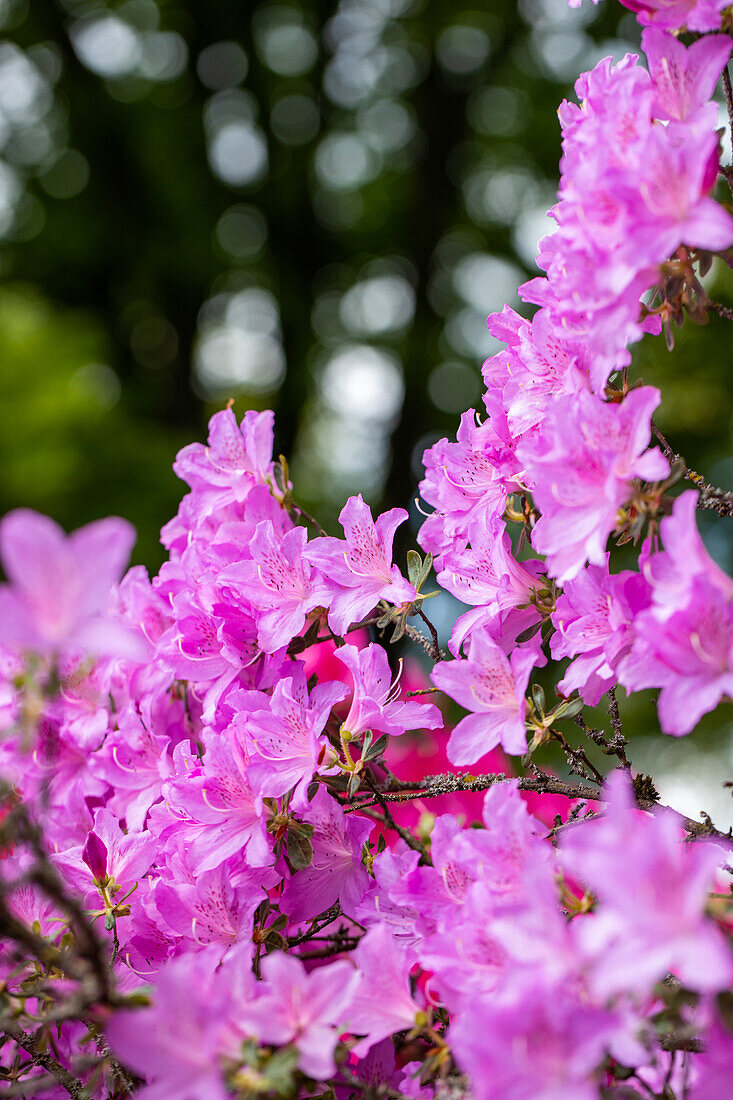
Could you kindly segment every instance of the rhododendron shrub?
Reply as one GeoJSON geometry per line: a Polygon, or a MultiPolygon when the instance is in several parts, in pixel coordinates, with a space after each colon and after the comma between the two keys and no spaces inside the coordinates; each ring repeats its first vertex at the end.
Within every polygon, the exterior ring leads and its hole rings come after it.
{"type": "Polygon", "coordinates": [[[560,106],[563,147],[555,230],[539,244],[542,275],[520,289],[532,320],[505,307],[488,325],[505,347],[484,364],[483,408],[464,413],[454,440],[440,440],[426,454],[421,496],[431,510],[406,556],[394,548],[408,513],[398,508],[376,517],[360,495],[345,502],[336,531],[326,532],[302,509],[284,457],[274,458],[272,413],[220,411],[210,421],[208,443],[184,447],[173,468],[189,489],[161,535],[169,557],[155,578],[127,565],[134,535],[123,519],[105,519],[66,536],[52,521],[21,509],[0,522],[0,775],[2,779],[0,833],[0,1095],[153,1100],[471,1096],[483,1100],[725,1100],[733,1073],[732,836],[661,805],[653,780],[632,770],[616,692],[655,689],[660,730],[673,737],[688,734],[704,715],[733,701],[733,582],[710,557],[697,530],[699,508],[733,518],[733,496],[694,476],[653,424],[665,392],[646,386],[632,365],[632,345],[727,308],[709,300],[702,280],[714,257],[733,257],[733,227],[713,94],[733,47],[731,9],[712,0],[636,3],[645,56],[602,61],[576,83],[577,99],[560,106]],[[441,588],[465,604],[443,649],[430,618],[431,600],[441,588]],[[543,763],[553,742],[568,764],[560,775],[543,763]]]}

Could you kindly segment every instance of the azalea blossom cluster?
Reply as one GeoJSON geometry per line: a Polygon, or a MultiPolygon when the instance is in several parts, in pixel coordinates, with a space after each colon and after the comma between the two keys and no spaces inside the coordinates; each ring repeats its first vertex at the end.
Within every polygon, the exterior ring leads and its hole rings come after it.
{"type": "Polygon", "coordinates": [[[733,1068],[732,837],[662,806],[652,781],[631,768],[616,692],[656,688],[660,729],[680,736],[733,694],[733,581],[709,557],[696,527],[698,506],[733,515],[731,495],[711,488],[676,491],[688,470],[664,442],[650,445],[660,393],[633,376],[630,346],[711,308],[702,281],[712,258],[733,248],[733,217],[715,196],[721,156],[713,92],[733,45],[720,3],[638,3],[646,60],[604,61],[577,81],[578,102],[561,105],[563,148],[556,231],[540,244],[541,276],[522,287],[523,300],[540,306],[530,321],[509,308],[489,318],[490,331],[507,346],[484,364],[484,411],[464,413],[455,441],[442,440],[426,452],[422,499],[433,509],[404,558],[406,510],[375,515],[359,495],[346,501],[333,535],[301,508],[284,459],[273,456],[274,420],[270,412],[217,412],[206,443],[183,448],[173,468],[189,489],[161,536],[169,557],[152,582],[142,567],[126,569],[135,534],[123,519],[105,519],[66,536],[51,519],[20,509],[0,522],[0,774],[4,781],[0,827],[0,1095],[159,1100],[365,1096],[420,1100],[602,1100],[640,1097],[722,1100],[733,1068]],[[463,604],[444,653],[429,617],[435,583],[463,604]],[[567,775],[539,765],[549,743],[565,754],[567,775]],[[606,698],[607,729],[587,711],[606,698]],[[688,45],[668,31],[705,31],[688,45]],[[618,572],[615,546],[632,548],[618,572]]]}

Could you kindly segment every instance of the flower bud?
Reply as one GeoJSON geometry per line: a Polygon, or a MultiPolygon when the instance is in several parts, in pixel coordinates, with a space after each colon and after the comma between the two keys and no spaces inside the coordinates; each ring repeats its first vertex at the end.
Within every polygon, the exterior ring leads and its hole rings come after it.
{"type": "Polygon", "coordinates": [[[108,852],[104,843],[94,831],[89,831],[82,854],[82,859],[91,870],[95,882],[100,883],[107,877],[107,860],[108,852]]]}

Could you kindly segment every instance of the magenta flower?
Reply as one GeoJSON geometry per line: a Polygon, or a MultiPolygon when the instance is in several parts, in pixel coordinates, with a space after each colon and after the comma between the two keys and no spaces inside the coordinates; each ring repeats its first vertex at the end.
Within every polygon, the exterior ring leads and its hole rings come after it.
{"type": "Polygon", "coordinates": [[[625,571],[617,575],[609,575],[607,562],[603,566],[590,565],[565,585],[551,618],[556,629],[551,640],[552,658],[574,657],[557,689],[568,698],[576,689],[585,703],[596,706],[601,697],[617,680],[616,670],[619,662],[631,648],[634,638],[633,628],[636,616],[649,605],[649,587],[641,575],[632,571],[625,571]]]}
{"type": "Polygon", "coordinates": [[[245,959],[238,960],[234,983],[231,967],[217,969],[220,953],[215,949],[184,955],[168,963],[157,976],[152,1008],[118,1011],[107,1024],[105,1030],[110,1045],[122,1062],[150,1083],[135,1094],[142,1100],[227,1100],[230,1095],[223,1082],[224,1061],[238,1059],[243,1030],[239,1024],[252,1000],[254,982],[245,959]]]}
{"type": "Polygon", "coordinates": [[[333,1055],[360,976],[346,960],[333,962],[309,973],[299,959],[281,952],[275,952],[263,960],[261,967],[266,989],[250,1009],[248,1022],[262,1042],[280,1045],[292,1042],[299,1053],[299,1066],[304,1073],[317,1080],[325,1080],[336,1072],[333,1055]]]}
{"type": "Polygon", "coordinates": [[[54,654],[73,649],[99,656],[144,656],[144,647],[127,628],[107,615],[112,587],[119,582],[135,540],[135,531],[126,521],[113,517],[90,524],[67,536],[53,520],[29,510],[20,509],[8,514],[0,523],[0,556],[9,584],[0,586],[0,643],[14,648],[54,654]]]}
{"type": "Polygon", "coordinates": [[[733,44],[727,35],[706,36],[686,47],[673,35],[656,28],[649,28],[642,33],[642,47],[646,56],[655,91],[656,101],[655,112],[659,118],[683,121],[710,100],[723,67],[728,61],[733,44]]]}
{"type": "Polygon", "coordinates": [[[729,1089],[731,1065],[733,1065],[733,1033],[717,1019],[704,1035],[704,1052],[695,1059],[695,1067],[697,1071],[693,1087],[690,1093],[690,1100],[720,1100],[729,1089]]]}
{"type": "Polygon", "coordinates": [[[370,509],[359,496],[350,498],[339,516],[345,535],[345,540],[328,537],[314,539],[303,551],[303,558],[317,567],[322,573],[330,595],[329,624],[338,635],[344,633],[352,623],[358,622],[382,599],[396,606],[412,602],[417,594],[415,589],[392,563],[392,547],[395,531],[409,516],[404,509],[393,509],[379,516],[375,524],[370,509]]]}
{"type": "Polygon", "coordinates": [[[161,798],[163,782],[172,775],[172,763],[169,751],[170,741],[168,735],[151,733],[133,707],[127,707],[117,717],[116,728],[108,733],[99,751],[91,754],[88,762],[92,773],[109,784],[114,792],[107,805],[120,819],[124,819],[128,830],[136,831],[143,829],[149,808],[161,798]]]}
{"type": "Polygon", "coordinates": [[[349,1029],[365,1037],[352,1049],[361,1058],[378,1042],[395,1032],[414,1027],[420,1008],[410,993],[408,969],[403,948],[395,939],[386,924],[379,924],[371,928],[361,940],[354,953],[354,959],[360,973],[360,979],[347,1013],[349,1029]]]}
{"type": "MultiPolygon", "coordinates": [[[[609,1046],[613,1046],[621,1029],[619,1016],[585,1001],[560,982],[551,985],[525,980],[510,998],[484,998],[462,1014],[451,1030],[452,1042],[459,1064],[469,1075],[473,1094],[480,1100],[493,1100],[498,1097],[514,1100],[597,1100],[599,1094],[594,1072],[605,1059],[609,1046]]],[[[637,1045],[631,1054],[637,1058],[644,1055],[637,1045]]]]}
{"type": "Polygon", "coordinates": [[[338,900],[347,916],[354,914],[369,885],[369,877],[362,863],[362,849],[373,828],[373,822],[351,813],[346,817],[340,805],[320,786],[303,817],[315,826],[312,839],[313,857],[310,865],[294,874],[286,883],[281,902],[282,909],[295,921],[307,920],[318,915],[338,900]]]}
{"type": "Polygon", "coordinates": [[[424,452],[425,477],[419,486],[421,497],[436,510],[422,525],[418,538],[420,545],[435,556],[437,568],[441,568],[443,553],[454,545],[456,538],[465,537],[464,533],[473,518],[482,523],[490,515],[500,516],[504,513],[508,491],[516,487],[516,474],[519,468],[513,450],[514,443],[505,421],[498,414],[477,425],[476,414],[470,409],[462,415],[455,443],[443,439],[424,452]]]}
{"type": "Polygon", "coordinates": [[[307,805],[307,789],[320,764],[327,770],[334,756],[323,733],[333,705],[343,699],[347,692],[346,686],[336,681],[318,684],[309,695],[305,675],[301,667],[295,663],[291,676],[278,680],[270,697],[262,692],[237,692],[230,700],[237,709],[233,725],[246,744],[250,760],[247,777],[253,789],[261,797],[280,797],[290,790],[294,792],[291,804],[295,810],[305,809],[307,805]]]}
{"type": "Polygon", "coordinates": [[[89,832],[83,845],[69,847],[63,852],[53,856],[53,861],[68,881],[87,899],[91,907],[96,907],[97,898],[97,884],[106,881],[118,884],[121,888],[120,896],[130,890],[144,877],[155,858],[157,845],[155,837],[146,832],[123,834],[118,821],[106,808],[95,811],[93,829],[89,832]]]}
{"type": "Polygon", "coordinates": [[[523,754],[527,747],[525,724],[526,701],[525,696],[532,668],[546,663],[543,654],[533,645],[516,647],[509,658],[486,631],[477,630],[471,635],[468,659],[439,662],[430,674],[433,683],[471,713],[457,724],[451,733],[447,751],[450,762],[460,765],[475,763],[499,744],[511,755],[523,754]]]}
{"type": "Polygon", "coordinates": [[[619,681],[630,691],[651,687],[661,688],[658,705],[661,728],[666,733],[677,736],[689,733],[704,714],[712,710],[724,698],[733,696],[733,581],[710,559],[697,530],[695,516],[697,492],[685,492],[675,501],[673,514],[660,522],[665,549],[646,558],[642,567],[649,584],[650,606],[636,614],[633,625],[633,649],[618,662],[619,681]]]}
{"type": "Polygon", "coordinates": [[[267,866],[273,861],[258,803],[247,779],[249,760],[245,751],[230,735],[207,730],[204,734],[205,750],[202,768],[196,774],[183,776],[166,784],[165,791],[167,801],[176,812],[185,815],[179,827],[188,830],[188,845],[193,867],[199,873],[216,868],[232,856],[246,853],[247,862],[253,866],[267,866]]]}
{"type": "Polygon", "coordinates": [[[467,531],[471,548],[450,550],[443,556],[443,569],[438,575],[439,584],[461,601],[474,606],[489,607],[497,614],[529,603],[533,590],[542,586],[539,580],[545,564],[538,559],[518,562],[512,551],[510,537],[503,519],[492,515],[487,523],[473,522],[467,531]]]}
{"type": "Polygon", "coordinates": [[[636,14],[639,22],[643,25],[669,30],[679,30],[685,28],[692,31],[704,32],[720,29],[722,12],[728,5],[728,0],[621,0],[622,4],[636,14]]]}
{"type": "Polygon", "coordinates": [[[231,498],[243,502],[256,484],[269,484],[272,468],[273,433],[274,415],[270,410],[259,413],[253,410],[247,410],[239,426],[231,408],[215,413],[209,423],[208,447],[198,443],[189,444],[180,451],[174,464],[174,471],[196,491],[203,492],[207,500],[206,512],[231,498]]]}
{"type": "Polygon", "coordinates": [[[608,804],[604,818],[562,835],[562,863],[573,876],[581,879],[598,898],[598,912],[578,919],[577,931],[593,969],[594,987],[605,997],[628,991],[644,993],[670,970],[685,984],[703,993],[727,988],[733,976],[733,960],[724,936],[704,914],[717,869],[725,860],[725,851],[708,842],[686,843],[674,818],[660,814],[650,815],[636,809],[628,773],[620,769],[610,775],[603,792],[608,804]]]}
{"type": "Polygon", "coordinates": [[[675,499],[671,515],[661,520],[660,527],[665,550],[646,556],[641,564],[642,570],[650,585],[656,615],[660,620],[666,618],[689,603],[693,585],[698,578],[704,578],[719,590],[722,599],[728,602],[733,600],[733,580],[717,565],[708,552],[698,531],[696,518],[698,494],[695,490],[688,490],[675,499]]]}
{"type": "Polygon", "coordinates": [[[655,482],[667,476],[670,465],[658,449],[647,449],[652,412],[660,402],[659,390],[644,386],[630,392],[620,405],[606,403],[590,393],[582,392],[576,397],[558,399],[550,408],[538,440],[519,448],[532,482],[534,498],[542,514],[533,531],[532,544],[537,551],[546,555],[548,571],[562,583],[576,575],[587,560],[600,566],[605,560],[607,538],[617,525],[619,508],[632,497],[634,478],[655,482]]]}
{"type": "Polygon", "coordinates": [[[265,520],[258,524],[249,545],[252,558],[231,564],[222,570],[217,579],[217,584],[231,587],[259,612],[257,619],[258,642],[266,653],[273,653],[285,646],[303,629],[308,613],[329,599],[323,583],[304,555],[308,535],[303,527],[296,527],[281,536],[277,535],[271,521],[265,520]]]}
{"type": "Polygon", "coordinates": [[[238,941],[249,942],[252,930],[252,918],[257,907],[265,898],[265,891],[248,879],[239,884],[232,880],[232,868],[224,862],[216,868],[202,873],[193,882],[172,882],[158,881],[154,893],[156,910],[174,933],[200,945],[217,943],[227,947],[238,941]]]}
{"type": "Polygon", "coordinates": [[[333,655],[348,668],[353,678],[354,690],[349,712],[342,724],[342,730],[357,738],[369,729],[394,736],[399,735],[409,730],[442,728],[443,722],[442,714],[436,705],[411,700],[404,702],[399,701],[399,678],[393,683],[387,654],[380,645],[370,644],[361,650],[349,645],[339,647],[333,655]]]}
{"type": "Polygon", "coordinates": [[[681,243],[714,251],[726,249],[733,244],[733,217],[708,194],[715,179],[715,172],[710,177],[710,163],[717,164],[718,150],[718,137],[711,122],[718,114],[711,104],[710,119],[702,118],[694,131],[692,122],[688,124],[690,141],[675,145],[661,128],[652,130],[640,169],[638,185],[639,201],[634,203],[630,233],[641,254],[654,258],[672,254],[681,243]]]}
{"type": "Polygon", "coordinates": [[[702,716],[715,708],[723,698],[733,698],[733,602],[724,600],[718,587],[703,577],[696,577],[690,587],[689,602],[670,616],[660,621],[653,608],[640,614],[634,622],[635,639],[632,651],[619,667],[620,680],[629,692],[651,687],[661,688],[658,703],[659,720],[663,732],[676,736],[690,733],[702,716]]]}

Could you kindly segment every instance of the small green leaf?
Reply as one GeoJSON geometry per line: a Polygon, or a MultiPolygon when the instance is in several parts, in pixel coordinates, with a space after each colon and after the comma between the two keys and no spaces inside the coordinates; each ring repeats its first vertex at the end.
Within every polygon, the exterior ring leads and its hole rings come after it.
{"type": "Polygon", "coordinates": [[[407,563],[408,577],[410,582],[415,588],[419,590],[419,584],[423,571],[423,563],[420,554],[414,550],[411,549],[407,551],[407,563]]]}
{"type": "Polygon", "coordinates": [[[542,619],[535,624],[520,633],[516,639],[516,643],[523,643],[532,639],[540,629],[542,625],[542,619]]]}
{"type": "Polygon", "coordinates": [[[295,1093],[295,1086],[294,1075],[298,1065],[299,1057],[298,1051],[293,1046],[286,1046],[275,1052],[268,1060],[262,1070],[262,1074],[269,1087],[279,1096],[287,1097],[295,1093]]]}
{"type": "Polygon", "coordinates": [[[264,941],[266,952],[267,953],[274,950],[282,950],[285,946],[285,939],[278,931],[268,931],[264,941]]]}
{"type": "Polygon", "coordinates": [[[582,699],[576,698],[559,704],[553,712],[554,717],[559,718],[572,718],[581,713],[585,705],[582,699]]]}
{"type": "Polygon", "coordinates": [[[270,910],[270,902],[268,898],[265,898],[259,905],[256,910],[254,916],[254,925],[264,925],[270,910]]]}
{"type": "Polygon", "coordinates": [[[309,866],[313,858],[313,849],[310,840],[300,832],[295,832],[289,829],[286,838],[286,848],[288,859],[294,870],[296,871],[304,869],[309,866]]]}
{"type": "Polygon", "coordinates": [[[372,745],[368,752],[364,754],[364,760],[371,760],[376,759],[382,755],[388,746],[389,740],[388,735],[384,734],[377,739],[372,745]]]}

